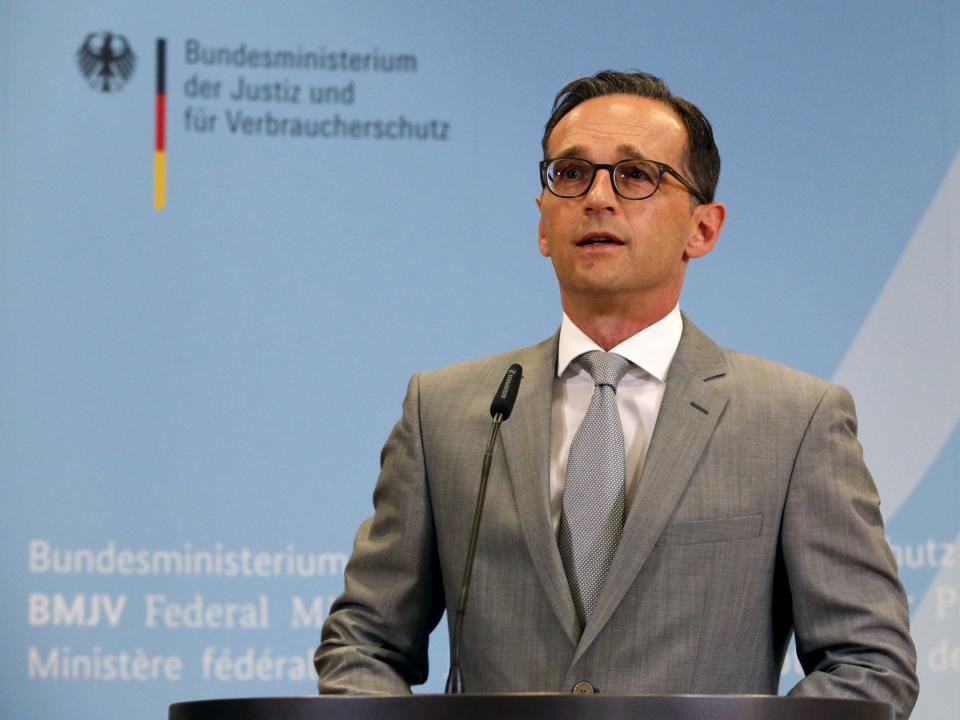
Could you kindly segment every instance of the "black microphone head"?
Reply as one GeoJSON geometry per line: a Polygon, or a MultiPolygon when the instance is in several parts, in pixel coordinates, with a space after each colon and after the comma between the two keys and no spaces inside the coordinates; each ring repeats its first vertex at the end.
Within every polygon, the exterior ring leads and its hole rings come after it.
{"type": "Polygon", "coordinates": [[[522,367],[515,362],[507,371],[491,404],[490,410],[491,416],[501,415],[501,420],[505,420],[510,416],[516,400],[522,376],[522,367]]]}

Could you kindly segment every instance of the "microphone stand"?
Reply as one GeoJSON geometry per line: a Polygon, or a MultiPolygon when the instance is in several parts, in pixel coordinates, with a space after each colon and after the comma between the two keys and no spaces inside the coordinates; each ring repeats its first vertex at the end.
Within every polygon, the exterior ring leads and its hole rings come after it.
{"type": "Polygon", "coordinates": [[[445,694],[460,694],[464,692],[460,665],[461,653],[462,629],[470,581],[479,533],[480,524],[492,459],[493,450],[503,418],[502,413],[496,413],[493,417],[493,424],[483,459],[480,482],[469,543],[464,573],[459,595],[453,632],[450,643],[451,649],[451,662],[445,690],[445,694]]]}

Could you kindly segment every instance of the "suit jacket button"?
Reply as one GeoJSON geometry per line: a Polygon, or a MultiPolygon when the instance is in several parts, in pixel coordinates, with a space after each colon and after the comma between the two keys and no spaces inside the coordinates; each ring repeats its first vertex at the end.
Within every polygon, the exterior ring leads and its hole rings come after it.
{"type": "Polygon", "coordinates": [[[595,693],[595,690],[591,683],[584,681],[580,681],[574,685],[571,691],[574,694],[591,694],[595,693]]]}

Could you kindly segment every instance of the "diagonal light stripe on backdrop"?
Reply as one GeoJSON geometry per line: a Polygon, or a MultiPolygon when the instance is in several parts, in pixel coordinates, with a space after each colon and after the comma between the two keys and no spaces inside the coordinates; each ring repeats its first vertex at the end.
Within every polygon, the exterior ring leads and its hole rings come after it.
{"type": "Polygon", "coordinates": [[[960,153],[954,159],[936,194],[834,377],[835,381],[849,387],[857,401],[861,443],[882,497],[884,516],[889,519],[907,498],[938,455],[960,418],[960,249],[960,153]]]}

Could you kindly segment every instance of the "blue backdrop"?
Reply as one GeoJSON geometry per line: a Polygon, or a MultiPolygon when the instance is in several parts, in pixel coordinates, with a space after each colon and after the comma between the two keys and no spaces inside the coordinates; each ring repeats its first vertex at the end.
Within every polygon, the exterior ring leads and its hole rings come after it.
{"type": "MultiPolygon", "coordinates": [[[[554,331],[561,316],[552,268],[536,249],[539,140],[554,92],[567,80],[608,67],[652,70],[700,106],[713,121],[724,164],[718,195],[730,215],[716,252],[691,266],[681,306],[717,340],[847,384],[858,402],[865,451],[883,496],[889,535],[911,599],[923,691],[914,717],[952,719],[960,702],[960,373],[960,86],[960,7],[956,2],[648,3],[306,2],[6,2],[0,3],[0,553],[1,713],[4,717],[126,717],[134,705],[159,718],[169,702],[196,698],[313,693],[310,658],[358,523],[368,513],[380,446],[397,416],[410,373],[540,340],[554,331]],[[81,74],[76,55],[89,33],[122,35],[137,56],[133,74],[123,86],[104,93],[81,74]],[[166,209],[153,209],[156,39],[166,39],[166,209]]],[[[442,629],[433,640],[430,692],[441,688],[447,637],[442,629]]],[[[796,662],[787,663],[784,686],[798,679],[796,662]]]]}

